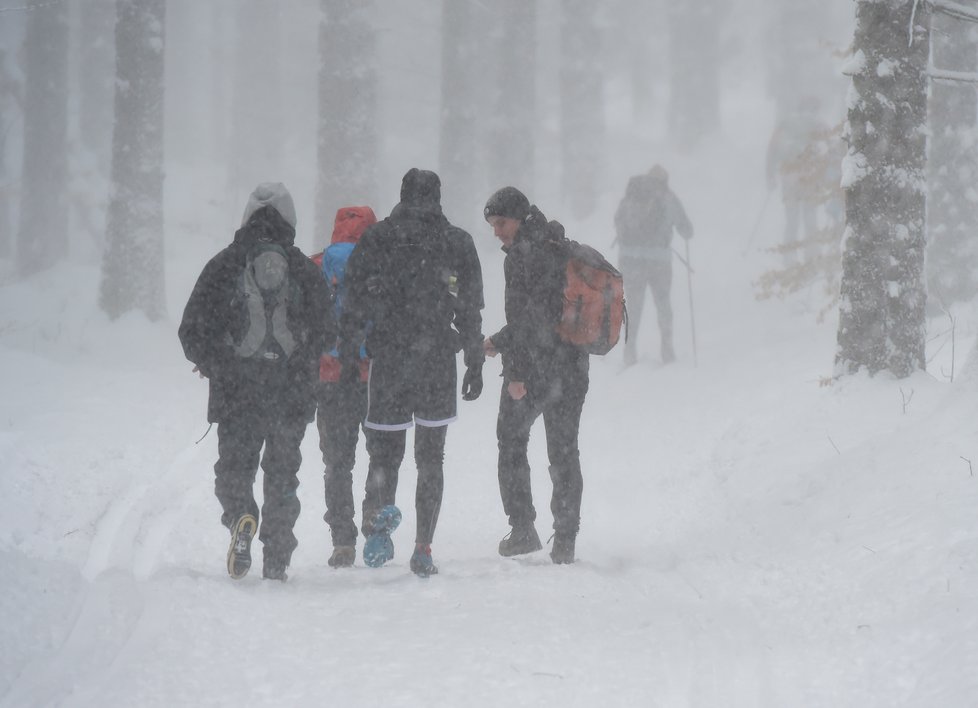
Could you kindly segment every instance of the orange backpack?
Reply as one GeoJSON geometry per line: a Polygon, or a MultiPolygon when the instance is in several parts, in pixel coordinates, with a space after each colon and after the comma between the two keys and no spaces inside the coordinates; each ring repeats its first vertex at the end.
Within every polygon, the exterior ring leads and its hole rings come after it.
{"type": "Polygon", "coordinates": [[[622,275],[595,248],[564,238],[563,245],[567,256],[566,279],[563,295],[563,308],[561,320],[557,326],[558,337],[590,354],[605,355],[618,343],[623,323],[625,327],[627,340],[627,324],[622,275]]]}

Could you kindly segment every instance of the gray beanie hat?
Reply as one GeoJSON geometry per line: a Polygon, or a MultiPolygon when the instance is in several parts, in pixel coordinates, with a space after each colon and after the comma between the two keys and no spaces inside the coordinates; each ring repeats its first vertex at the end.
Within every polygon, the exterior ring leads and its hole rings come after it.
{"type": "Polygon", "coordinates": [[[269,206],[276,210],[283,219],[294,229],[297,221],[295,208],[293,200],[287,188],[281,182],[266,182],[258,185],[252,193],[245,208],[242,220],[242,226],[246,225],[252,215],[259,209],[265,206],[269,206]]]}

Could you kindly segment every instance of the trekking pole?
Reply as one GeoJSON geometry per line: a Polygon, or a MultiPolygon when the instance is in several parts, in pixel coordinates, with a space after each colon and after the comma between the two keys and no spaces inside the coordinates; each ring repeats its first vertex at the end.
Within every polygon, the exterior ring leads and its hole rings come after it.
{"type": "Polygon", "coordinates": [[[773,190],[768,190],[761,207],[759,211],[752,229],[750,233],[746,244],[742,252],[742,255],[747,255],[753,243],[758,231],[767,208],[773,190]]]}
{"type": "Polygon", "coordinates": [[[696,340],[695,317],[693,303],[692,276],[692,271],[690,257],[689,240],[685,238],[685,246],[686,256],[685,263],[687,267],[687,278],[688,286],[691,324],[692,344],[694,360],[694,366],[698,366],[698,360],[696,340]]]}

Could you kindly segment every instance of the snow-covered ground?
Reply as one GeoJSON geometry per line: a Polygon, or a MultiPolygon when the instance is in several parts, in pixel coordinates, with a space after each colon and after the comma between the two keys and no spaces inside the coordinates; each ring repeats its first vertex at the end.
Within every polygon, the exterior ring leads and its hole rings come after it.
{"type": "MultiPolygon", "coordinates": [[[[0,477],[0,706],[435,706],[888,707],[965,708],[978,705],[978,481],[978,377],[963,363],[978,330],[973,309],[958,307],[953,384],[948,343],[922,372],[906,380],[853,376],[822,386],[832,373],[836,319],[815,323],[821,303],[809,292],[786,302],[756,302],[751,282],[774,262],[762,249],[776,242],[781,214],[772,198],[753,243],[749,236],[764,199],[762,141],[720,137],[689,158],[672,157],[655,143],[614,175],[599,213],[586,224],[568,224],[571,236],[609,250],[611,214],[627,175],[663,159],[698,231],[693,243],[696,357],[685,273],[677,266],[673,288],[679,362],[666,367],[657,364],[658,336],[650,303],[638,338],[645,358],[623,371],[620,351],[594,360],[581,440],[586,489],[576,565],[555,567],[544,552],[515,560],[498,557],[495,546],[507,530],[494,477],[498,361],[487,362],[487,390],[449,431],[444,506],[433,552],[441,574],[423,581],[408,571],[415,470],[406,460],[399,495],[406,522],[394,536],[398,556],[382,569],[331,570],[316,431],[311,426],[303,445],[297,548],[287,584],[227,578],[224,563],[228,539],[213,492],[216,434],[203,437],[206,387],[183,358],[174,330],[190,288],[202,264],[230,237],[241,206],[197,202],[191,175],[169,170],[168,296],[170,318],[154,325],[134,314],[110,325],[96,308],[97,267],[81,258],[26,281],[0,285],[0,451],[5,471],[0,477]]],[[[479,233],[487,275],[487,331],[501,324],[500,257],[487,228],[479,233]]],[[[540,533],[549,536],[549,481],[540,430],[531,449],[540,533]]],[[[931,352],[947,341],[945,320],[934,320],[931,352]]],[[[366,461],[361,449],[355,483],[361,491],[366,461]]],[[[546,214],[561,219],[561,205],[543,203],[546,214]]]]}

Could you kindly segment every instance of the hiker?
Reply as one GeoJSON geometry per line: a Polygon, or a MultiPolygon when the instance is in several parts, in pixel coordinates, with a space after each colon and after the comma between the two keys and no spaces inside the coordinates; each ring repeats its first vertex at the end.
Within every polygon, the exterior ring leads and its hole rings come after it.
{"type": "Polygon", "coordinates": [[[674,230],[687,241],[693,236],[693,228],[682,204],[668,186],[668,174],[662,166],[655,164],[648,173],[631,177],[614,217],[620,267],[623,275],[629,311],[629,332],[624,355],[625,365],[631,365],[637,361],[637,336],[641,321],[646,289],[650,289],[656,306],[660,333],[660,355],[663,363],[671,363],[675,358],[673,343],[673,320],[670,295],[672,280],[672,265],[673,253],[671,244],[674,230]]]}
{"type": "MultiPolygon", "coordinates": [[[[329,526],[333,549],[327,565],[337,568],[353,566],[356,555],[357,526],[354,521],[353,474],[360,429],[366,413],[368,360],[365,346],[361,345],[357,354],[358,376],[347,382],[340,383],[340,365],[338,350],[333,347],[321,357],[317,390],[317,423],[324,466],[324,485],[326,509],[324,519],[329,526]]],[[[320,267],[331,292],[335,318],[339,321],[346,295],[345,272],[349,257],[366,228],[377,222],[373,209],[365,205],[340,208],[336,213],[330,245],[312,260],[320,267]]]]}
{"type": "Polygon", "coordinates": [[[539,416],[543,416],[553,488],[551,502],[554,532],[551,559],[556,564],[574,563],[583,484],[578,445],[580,420],[589,382],[589,354],[558,338],[556,328],[561,316],[566,261],[557,245],[563,238],[563,226],[550,221],[515,187],[504,187],[493,194],[485,205],[484,215],[506,254],[504,262],[506,326],[484,340],[484,350],[488,356],[502,355],[503,378],[497,422],[498,478],[504,512],[508,515],[511,531],[499,544],[499,554],[508,557],[540,550],[542,546],[535,527],[536,512],[532,501],[530,468],[527,451],[531,427],[539,416]]]}
{"type": "Polygon", "coordinates": [[[186,305],[178,333],[186,356],[209,383],[208,421],[218,425],[218,460],[214,467],[216,495],[222,507],[222,523],[232,531],[226,567],[232,579],[244,578],[251,565],[251,542],[257,530],[263,545],[263,578],[284,580],[297,540],[292,530],[300,512],[297,473],[301,463],[300,443],[314,412],[318,360],[335,331],[326,283],[314,264],[294,245],[296,214],[291,195],[282,183],[262,183],[250,195],[233,242],[210,260],[202,271],[186,305]],[[263,444],[261,460],[264,500],[260,516],[253,490],[263,444]]]}
{"type": "Polygon", "coordinates": [[[824,131],[818,119],[819,101],[813,97],[805,97],[777,123],[768,145],[766,156],[766,171],[767,185],[769,192],[780,186],[785,221],[782,245],[789,248],[784,255],[788,263],[798,262],[802,255],[796,248],[800,240],[805,242],[805,251],[811,256],[815,247],[811,240],[816,236],[817,224],[816,214],[817,194],[821,187],[819,179],[811,180],[810,159],[806,159],[806,152],[818,141],[820,132],[824,131]]]}
{"type": "Polygon", "coordinates": [[[356,356],[367,322],[366,347],[370,357],[366,422],[369,461],[361,529],[365,537],[364,562],[376,568],[394,557],[389,535],[401,518],[394,504],[399,470],[405,451],[407,429],[414,426],[414,454],[418,472],[415,506],[417,527],[410,569],[423,578],[439,572],[432,559],[431,548],[443,494],[443,463],[447,426],[457,418],[455,353],[463,350],[466,369],[462,385],[463,400],[475,400],[481,392],[484,355],[482,350],[481,313],[483,302],[481,265],[471,235],[447,221],[440,204],[440,180],[434,172],[412,168],[403,176],[399,202],[387,218],[366,230],[348,261],[346,274],[347,294],[341,320],[340,356],[344,381],[358,376],[356,356]]]}

